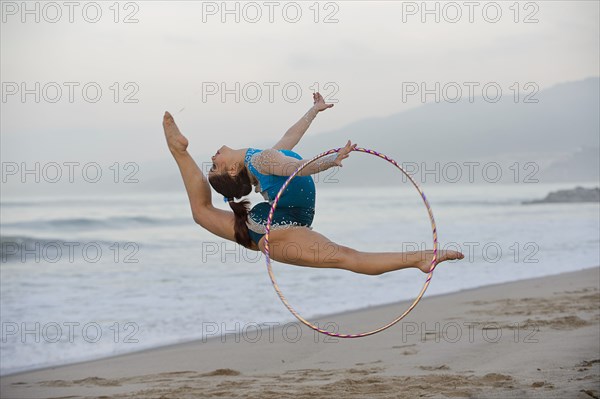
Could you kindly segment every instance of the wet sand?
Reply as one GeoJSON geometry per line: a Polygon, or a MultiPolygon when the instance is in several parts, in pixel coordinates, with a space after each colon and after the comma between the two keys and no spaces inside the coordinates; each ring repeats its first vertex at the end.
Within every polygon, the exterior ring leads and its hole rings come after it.
{"type": "MultiPolygon", "coordinates": [[[[576,272],[473,289],[445,295],[426,297],[408,317],[388,330],[370,337],[354,339],[336,339],[319,334],[300,324],[264,329],[260,333],[248,330],[218,338],[163,347],[105,359],[17,374],[2,377],[0,396],[4,398],[275,398],[450,398],[465,397],[490,398],[599,398],[600,391],[600,266],[576,272]]],[[[409,304],[400,303],[320,318],[320,326],[332,320],[349,331],[391,320],[409,304]]]]}

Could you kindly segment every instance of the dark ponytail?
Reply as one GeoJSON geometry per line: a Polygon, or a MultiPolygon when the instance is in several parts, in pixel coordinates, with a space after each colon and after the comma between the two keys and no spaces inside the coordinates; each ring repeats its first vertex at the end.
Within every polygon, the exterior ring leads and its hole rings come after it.
{"type": "Polygon", "coordinates": [[[252,185],[248,171],[244,166],[237,175],[233,177],[226,173],[219,175],[209,175],[208,179],[211,185],[216,191],[229,199],[229,204],[235,215],[235,222],[234,226],[236,242],[248,249],[252,244],[248,230],[247,224],[246,224],[251,203],[247,200],[243,200],[235,203],[234,198],[241,198],[250,193],[252,189],[252,185]]]}
{"type": "Polygon", "coordinates": [[[249,208],[251,203],[247,199],[239,202],[229,201],[230,206],[233,211],[235,215],[235,226],[234,224],[235,236],[236,242],[245,247],[249,248],[251,245],[251,240],[249,235],[248,228],[246,222],[248,218],[249,208]]]}

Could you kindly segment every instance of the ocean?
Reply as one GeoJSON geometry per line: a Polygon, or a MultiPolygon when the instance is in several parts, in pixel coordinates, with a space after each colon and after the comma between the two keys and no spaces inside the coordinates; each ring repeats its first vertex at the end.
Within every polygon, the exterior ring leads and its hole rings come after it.
{"type": "MultiPolygon", "coordinates": [[[[82,361],[220,335],[226,340],[251,339],[257,327],[274,327],[297,321],[279,300],[267,273],[264,256],[214,236],[193,223],[185,192],[122,195],[9,198],[3,195],[1,205],[1,258],[0,269],[2,342],[0,375],[82,361]]],[[[576,184],[487,184],[473,185],[424,185],[438,227],[439,249],[460,249],[466,259],[439,264],[423,301],[429,296],[498,283],[572,271],[600,265],[600,207],[599,203],[522,205],[522,201],[542,198],[551,190],[573,188],[576,184]]],[[[416,190],[407,184],[400,187],[351,188],[322,183],[318,185],[316,217],[312,227],[337,243],[368,252],[431,249],[433,245],[429,217],[416,190]]],[[[288,301],[307,319],[414,298],[424,284],[425,274],[412,269],[372,276],[331,269],[308,268],[273,263],[276,279],[288,301]]],[[[350,332],[331,315],[330,326],[340,332],[350,332]]],[[[418,305],[405,320],[419,321],[418,305]]],[[[217,196],[212,198],[219,208],[227,209],[217,196]]],[[[379,326],[364,325],[363,332],[379,326]]],[[[381,325],[397,317],[392,313],[381,325]]],[[[589,188],[598,183],[578,183],[589,188]]],[[[253,203],[263,198],[253,193],[253,203]]],[[[299,250],[292,244],[289,251],[299,250]]]]}

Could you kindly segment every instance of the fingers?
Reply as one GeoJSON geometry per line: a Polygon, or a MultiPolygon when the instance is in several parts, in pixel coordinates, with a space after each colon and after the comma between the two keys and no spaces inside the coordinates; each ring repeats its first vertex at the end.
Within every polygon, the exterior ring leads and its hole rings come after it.
{"type": "Polygon", "coordinates": [[[313,104],[319,104],[320,111],[322,111],[333,107],[335,105],[333,104],[327,104],[322,96],[319,92],[315,92],[314,94],[313,92],[313,104]]]}
{"type": "Polygon", "coordinates": [[[338,151],[338,156],[340,160],[348,157],[350,152],[351,152],[356,148],[357,144],[353,144],[352,145],[351,140],[348,140],[345,146],[338,151]]]}
{"type": "Polygon", "coordinates": [[[348,151],[348,152],[356,148],[357,144],[356,143],[354,144],[351,143],[351,140],[348,140],[344,148],[344,150],[348,151]]]}
{"type": "Polygon", "coordinates": [[[342,160],[349,157],[349,153],[356,148],[357,144],[353,144],[352,145],[351,140],[348,140],[345,146],[339,150],[335,162],[339,167],[343,167],[342,163],[342,160]]]}

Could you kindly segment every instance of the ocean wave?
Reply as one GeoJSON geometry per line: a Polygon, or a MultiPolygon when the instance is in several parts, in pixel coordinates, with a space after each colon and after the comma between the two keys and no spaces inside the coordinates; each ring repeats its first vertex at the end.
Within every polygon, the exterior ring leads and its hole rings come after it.
{"type": "Polygon", "coordinates": [[[189,218],[157,218],[145,216],[120,216],[118,217],[110,217],[101,219],[89,218],[69,218],[57,219],[14,222],[1,224],[3,227],[18,228],[52,229],[71,230],[75,230],[79,231],[84,230],[106,229],[151,226],[177,225],[185,222],[189,222],[189,218]]]}
{"type": "Polygon", "coordinates": [[[25,200],[6,200],[0,201],[0,207],[12,207],[16,208],[25,207],[27,208],[32,207],[60,207],[89,206],[122,204],[124,203],[128,204],[133,203],[134,205],[137,201],[114,199],[100,199],[88,198],[82,199],[78,198],[74,199],[47,199],[25,200]]]}
{"type": "Polygon", "coordinates": [[[513,199],[500,200],[494,199],[486,200],[488,199],[471,199],[447,200],[441,199],[443,200],[430,200],[431,203],[436,205],[459,206],[474,206],[472,205],[481,206],[505,206],[520,205],[520,201],[513,199]]]}

